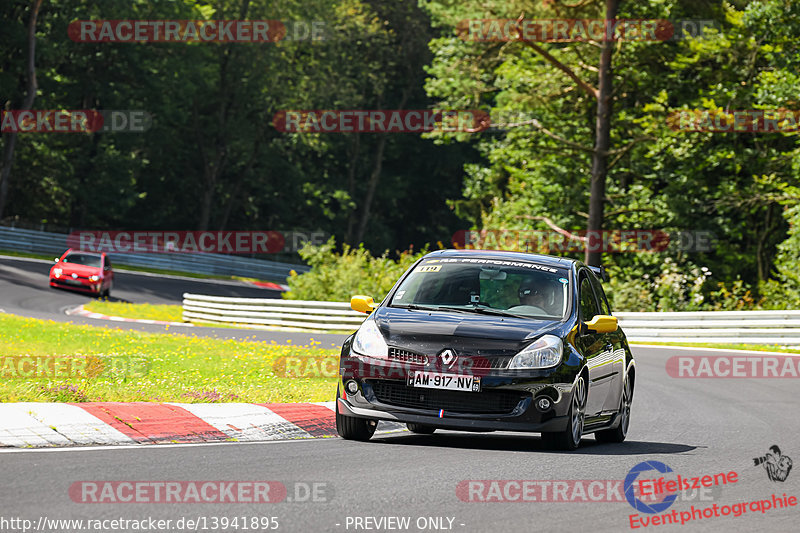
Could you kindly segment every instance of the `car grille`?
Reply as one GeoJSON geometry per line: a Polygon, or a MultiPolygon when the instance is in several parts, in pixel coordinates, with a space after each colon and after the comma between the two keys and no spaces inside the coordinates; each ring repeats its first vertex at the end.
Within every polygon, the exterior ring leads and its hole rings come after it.
{"type": "MultiPolygon", "coordinates": [[[[399,362],[421,365],[425,365],[431,362],[432,357],[434,361],[441,356],[428,356],[407,350],[395,347],[389,347],[388,354],[389,359],[399,362]]],[[[462,359],[471,359],[471,364],[465,364],[464,367],[474,369],[506,369],[512,357],[507,356],[493,357],[490,358],[481,356],[470,357],[466,355],[461,355],[462,359]]]]}
{"type": "Polygon", "coordinates": [[[385,404],[404,407],[433,410],[441,410],[465,413],[484,413],[509,414],[520,402],[530,395],[514,391],[498,391],[490,390],[477,393],[469,392],[417,388],[409,387],[403,383],[387,381],[368,381],[378,401],[385,404]]]}
{"type": "Polygon", "coordinates": [[[477,357],[473,359],[472,369],[505,369],[508,365],[512,358],[513,357],[495,357],[491,358],[481,357],[477,357]]]}
{"type": "Polygon", "coordinates": [[[388,353],[388,358],[399,362],[423,365],[427,364],[427,356],[398,348],[390,347],[388,353]]]}

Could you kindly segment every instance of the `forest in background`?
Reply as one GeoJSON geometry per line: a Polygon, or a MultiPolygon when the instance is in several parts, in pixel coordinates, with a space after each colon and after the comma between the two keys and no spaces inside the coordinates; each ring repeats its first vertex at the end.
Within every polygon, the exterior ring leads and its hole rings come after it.
{"type": "Polygon", "coordinates": [[[2,135],[3,197],[0,222],[44,223],[74,229],[255,230],[318,231],[334,236],[339,246],[313,249],[303,257],[332,265],[352,263],[353,249],[405,262],[426,245],[447,245],[457,230],[582,231],[593,226],[616,230],[709,231],[716,236],[712,250],[703,252],[607,253],[598,258],[612,273],[611,289],[617,309],[656,310],[800,308],[800,156],[797,133],[689,132],[672,129],[667,118],[676,110],[800,109],[800,5],[793,1],[627,0],[459,0],[394,2],[371,0],[175,0],[171,1],[7,0],[0,5],[0,95],[5,110],[22,109],[30,98],[28,30],[32,12],[38,7],[35,35],[36,90],[31,109],[141,109],[153,116],[152,127],[144,133],[20,134],[14,139],[13,163],[7,162],[11,134],[2,135]],[[255,44],[163,43],[80,43],[68,38],[69,23],[85,19],[274,19],[286,21],[325,21],[326,39],[255,44]],[[462,21],[476,19],[603,19],[611,8],[619,19],[713,20],[701,37],[660,41],[563,42],[477,41],[464,39],[462,21]],[[276,111],[296,109],[430,109],[483,109],[498,127],[471,133],[284,133],[271,124],[276,111]],[[598,131],[599,105],[608,113],[608,131],[598,131]],[[342,243],[355,247],[342,256],[342,243]]]}

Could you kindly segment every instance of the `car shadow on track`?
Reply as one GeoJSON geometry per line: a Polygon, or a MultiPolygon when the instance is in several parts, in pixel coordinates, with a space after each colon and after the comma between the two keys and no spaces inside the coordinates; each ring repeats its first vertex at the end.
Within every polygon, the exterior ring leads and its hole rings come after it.
{"type": "Polygon", "coordinates": [[[599,443],[592,438],[585,436],[577,450],[568,452],[555,451],[547,448],[541,438],[535,434],[528,435],[506,434],[478,434],[447,432],[438,432],[432,435],[410,435],[406,434],[381,437],[373,437],[372,441],[376,443],[390,445],[454,448],[507,451],[562,453],[585,455],[621,456],[632,455],[676,454],[694,451],[700,447],[685,444],[639,441],[627,441],[616,444],[599,443]]]}
{"type": "Polygon", "coordinates": [[[132,301],[121,298],[110,296],[107,299],[96,294],[80,291],[71,290],[65,287],[49,287],[50,290],[58,291],[63,293],[67,293],[85,297],[98,301],[102,300],[105,301],[123,303],[132,303],[132,301]]]}

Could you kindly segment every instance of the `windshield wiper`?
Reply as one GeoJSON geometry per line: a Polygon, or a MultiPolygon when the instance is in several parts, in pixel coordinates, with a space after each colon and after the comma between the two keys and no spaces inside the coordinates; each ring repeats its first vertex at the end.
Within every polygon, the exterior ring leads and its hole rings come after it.
{"type": "Polygon", "coordinates": [[[438,310],[438,307],[423,306],[416,304],[408,304],[406,305],[391,305],[391,307],[400,309],[419,310],[438,310]]]}
{"type": "Polygon", "coordinates": [[[418,310],[429,311],[447,311],[466,312],[470,312],[469,309],[441,306],[423,306],[416,304],[409,304],[407,305],[392,305],[391,307],[402,309],[418,310]]]}
{"type": "Polygon", "coordinates": [[[523,315],[511,313],[501,310],[488,307],[478,306],[468,308],[469,311],[477,313],[490,315],[511,317],[515,318],[519,318],[528,319],[532,317],[523,315]]]}

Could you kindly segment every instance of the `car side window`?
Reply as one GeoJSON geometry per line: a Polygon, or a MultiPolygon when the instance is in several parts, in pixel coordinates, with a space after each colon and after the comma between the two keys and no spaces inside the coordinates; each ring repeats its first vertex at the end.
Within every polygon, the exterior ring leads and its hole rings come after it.
{"type": "Polygon", "coordinates": [[[600,313],[589,278],[585,274],[581,276],[579,300],[580,301],[581,319],[585,321],[591,320],[596,315],[600,313]]]}
{"type": "Polygon", "coordinates": [[[105,268],[111,268],[111,262],[109,258],[107,257],[105,257],[105,268]]]}
{"type": "Polygon", "coordinates": [[[611,311],[605,294],[600,281],[594,276],[588,276],[590,279],[599,303],[601,314],[607,315],[611,315],[611,311]]]}

